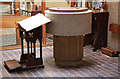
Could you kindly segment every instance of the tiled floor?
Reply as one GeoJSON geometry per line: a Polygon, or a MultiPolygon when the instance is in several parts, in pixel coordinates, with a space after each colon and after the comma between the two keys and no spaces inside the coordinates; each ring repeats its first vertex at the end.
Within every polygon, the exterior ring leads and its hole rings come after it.
{"type": "MultiPolygon", "coordinates": [[[[2,35],[2,43],[1,41],[2,44],[0,45],[1,47],[4,46],[2,47],[12,45],[16,45],[16,35],[15,34],[12,34],[8,35],[2,35]]],[[[46,40],[47,38],[47,43],[52,43],[53,42],[52,37],[47,37],[46,40]]],[[[26,43],[24,38],[24,42],[25,46],[27,43],[26,43]]],[[[39,41],[38,41],[35,43],[39,44],[39,41]]]]}
{"type": "MultiPolygon", "coordinates": [[[[21,50],[20,49],[12,50],[0,51],[1,52],[0,55],[1,53],[0,59],[1,57],[0,67],[2,71],[1,70],[2,77],[27,77],[25,78],[32,77],[75,77],[73,78],[78,77],[82,77],[80,78],[86,77],[90,77],[88,78],[92,77],[96,78],[103,77],[113,77],[113,79],[118,76],[118,57],[110,57],[105,55],[100,52],[100,50],[96,51],[97,52],[92,52],[93,47],[89,46],[84,47],[84,57],[82,63],[79,67],[69,68],[70,67],[66,68],[61,68],[56,66],[54,62],[53,53],[53,46],[49,46],[47,47],[43,47],[43,54],[44,64],[45,68],[39,68],[25,71],[19,72],[8,73],[4,67],[3,64],[3,62],[10,59],[14,59],[19,60],[21,54],[21,50]]],[[[37,50],[37,55],[39,55],[39,48],[37,48],[38,52],[37,50]]]]}
{"type": "MultiPolygon", "coordinates": [[[[0,44],[1,42],[0,47],[4,46],[15,45],[16,43],[16,37],[15,28],[5,28],[1,30],[0,31],[0,40],[1,38],[0,42],[0,44]]],[[[47,38],[47,43],[52,43],[53,42],[52,37],[47,36],[46,40],[47,38]]],[[[24,44],[26,44],[25,40],[24,39],[24,44]]],[[[38,40],[37,43],[39,44],[38,40]]]]}

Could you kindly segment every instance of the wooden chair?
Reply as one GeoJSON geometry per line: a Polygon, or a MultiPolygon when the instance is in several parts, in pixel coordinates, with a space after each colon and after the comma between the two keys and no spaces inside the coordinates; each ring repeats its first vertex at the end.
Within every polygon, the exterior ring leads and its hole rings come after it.
{"type": "MultiPolygon", "coordinates": [[[[42,11],[42,6],[39,6],[38,10],[36,11],[42,11]]],[[[48,10],[50,8],[46,7],[45,10],[48,10]]]]}
{"type": "Polygon", "coordinates": [[[32,11],[36,11],[37,9],[37,5],[33,5],[32,7],[32,11]]]}

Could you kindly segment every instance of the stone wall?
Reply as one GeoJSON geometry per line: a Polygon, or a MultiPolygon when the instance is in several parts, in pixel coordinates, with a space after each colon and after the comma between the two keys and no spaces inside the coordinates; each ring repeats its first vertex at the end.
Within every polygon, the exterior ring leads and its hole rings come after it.
{"type": "MultiPolygon", "coordinates": [[[[118,11],[120,10],[118,10],[120,6],[119,7],[120,1],[119,3],[117,2],[107,2],[107,4],[109,15],[109,24],[114,23],[116,24],[120,24],[119,20],[118,20],[120,16],[119,17],[120,13],[118,11]]],[[[110,32],[108,27],[108,47],[111,47],[112,48],[120,51],[119,43],[120,39],[120,35],[115,33],[110,32]]]]}

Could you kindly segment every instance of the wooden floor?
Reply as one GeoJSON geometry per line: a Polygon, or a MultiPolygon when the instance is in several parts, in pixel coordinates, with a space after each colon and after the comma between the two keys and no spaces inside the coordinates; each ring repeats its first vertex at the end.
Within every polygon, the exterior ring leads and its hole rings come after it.
{"type": "MultiPolygon", "coordinates": [[[[48,47],[43,47],[43,56],[44,64],[45,68],[40,68],[18,72],[8,73],[4,67],[3,64],[3,62],[7,60],[14,59],[19,60],[21,54],[21,50],[20,49],[10,50],[0,51],[0,72],[3,79],[21,79],[32,79],[44,77],[50,78],[53,77],[57,78],[62,77],[69,77],[73,78],[73,79],[77,77],[86,78],[95,78],[110,77],[112,79],[116,79],[114,78],[119,76],[118,75],[118,57],[110,57],[105,55],[100,52],[100,50],[96,51],[97,52],[92,52],[93,47],[89,46],[84,47],[84,58],[82,63],[79,67],[69,68],[71,67],[64,68],[60,68],[55,65],[53,55],[53,46],[46,46],[48,47]]],[[[39,48],[37,48],[37,56],[39,56],[39,48]]],[[[26,48],[25,50],[27,51],[26,48]]],[[[117,79],[119,78],[115,78],[117,79]]]]}

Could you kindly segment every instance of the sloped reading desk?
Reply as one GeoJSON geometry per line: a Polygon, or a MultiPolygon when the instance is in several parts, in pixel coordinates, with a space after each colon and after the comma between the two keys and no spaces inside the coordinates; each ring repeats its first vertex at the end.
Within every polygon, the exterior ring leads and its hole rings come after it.
{"type": "Polygon", "coordinates": [[[9,72],[12,71],[24,70],[26,69],[35,68],[37,67],[44,68],[42,56],[42,26],[40,25],[50,22],[50,19],[47,18],[43,15],[39,13],[39,14],[36,15],[22,21],[18,22],[18,28],[20,32],[18,33],[20,33],[21,43],[22,54],[20,60],[20,62],[16,61],[15,59],[6,61],[4,62],[5,64],[5,66],[9,72]],[[36,41],[39,40],[40,46],[40,55],[38,56],[36,56],[36,41]],[[24,38],[27,43],[27,53],[24,52],[24,47],[23,40],[24,38]],[[29,46],[31,43],[31,49],[30,51],[30,46],[29,46]]]}
{"type": "Polygon", "coordinates": [[[48,23],[46,29],[48,33],[53,34],[53,41],[54,57],[56,65],[61,66],[76,66],[80,65],[83,57],[83,35],[86,34],[91,33],[91,18],[92,20],[91,14],[91,10],[89,10],[86,8],[76,8],[72,7],[66,8],[61,8],[57,7],[59,8],[49,8],[49,10],[46,10],[45,13],[46,17],[50,18],[53,21],[50,23],[48,23]]]}

